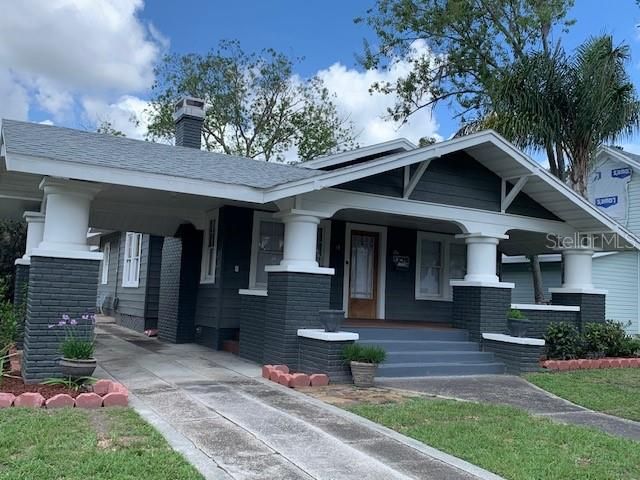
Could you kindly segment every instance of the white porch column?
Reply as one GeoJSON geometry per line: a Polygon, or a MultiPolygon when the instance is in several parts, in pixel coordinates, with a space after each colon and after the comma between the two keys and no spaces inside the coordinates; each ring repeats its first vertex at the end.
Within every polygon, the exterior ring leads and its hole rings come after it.
{"type": "Polygon", "coordinates": [[[70,258],[101,260],[102,254],[98,252],[91,252],[87,243],[87,236],[91,201],[100,189],[99,185],[82,182],[51,178],[45,178],[39,186],[45,192],[46,204],[42,241],[32,250],[31,255],[51,257],[70,258]]]}
{"type": "Polygon", "coordinates": [[[283,257],[279,265],[266,267],[266,272],[294,272],[307,273],[334,274],[334,269],[319,267],[316,257],[317,238],[318,226],[322,218],[330,216],[324,213],[297,209],[292,209],[287,211],[278,213],[273,216],[281,218],[285,226],[284,236],[283,257]]]}
{"type": "Polygon", "coordinates": [[[480,286],[510,288],[514,287],[513,283],[500,282],[496,272],[497,252],[497,246],[501,240],[508,239],[508,235],[488,235],[481,233],[473,233],[469,234],[462,234],[456,235],[456,238],[464,238],[467,246],[467,272],[463,281],[450,281],[451,285],[458,286],[480,286]]]}
{"type": "Polygon", "coordinates": [[[563,274],[563,282],[561,288],[552,288],[549,292],[556,293],[568,293],[605,294],[606,291],[594,288],[592,277],[592,263],[594,250],[587,248],[568,248],[562,250],[563,274]]]}
{"type": "Polygon", "coordinates": [[[40,212],[27,211],[22,215],[27,223],[27,232],[25,254],[20,258],[15,261],[15,265],[30,265],[30,256],[34,248],[36,248],[41,242],[43,238],[45,215],[40,212]]]}

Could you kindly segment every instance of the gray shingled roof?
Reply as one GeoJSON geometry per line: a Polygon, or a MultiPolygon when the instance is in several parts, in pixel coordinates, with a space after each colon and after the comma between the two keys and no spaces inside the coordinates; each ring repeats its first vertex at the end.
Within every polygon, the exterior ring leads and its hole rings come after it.
{"type": "Polygon", "coordinates": [[[3,120],[2,125],[7,155],[18,154],[49,158],[54,160],[166,175],[259,188],[266,188],[319,175],[323,172],[298,167],[203,151],[190,148],[173,146],[53,126],[10,120],[3,120]]]}

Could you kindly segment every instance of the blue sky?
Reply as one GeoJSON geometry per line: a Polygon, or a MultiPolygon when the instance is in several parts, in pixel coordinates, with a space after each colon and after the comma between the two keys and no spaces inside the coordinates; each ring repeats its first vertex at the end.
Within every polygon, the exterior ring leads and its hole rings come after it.
{"type": "MultiPolygon", "coordinates": [[[[45,3],[35,0],[24,0],[3,11],[7,14],[0,27],[0,115],[91,129],[99,120],[109,120],[133,136],[141,136],[142,130],[127,124],[129,116],[142,112],[153,78],[152,66],[164,52],[205,52],[223,39],[239,39],[246,51],[272,47],[293,56],[306,57],[297,67],[297,74],[306,77],[319,73],[339,95],[339,108],[354,119],[364,144],[401,135],[415,139],[422,135],[436,134],[445,138],[456,130],[457,125],[448,106],[440,106],[431,117],[427,112],[412,119],[409,125],[399,129],[378,119],[392,99],[369,97],[366,89],[371,80],[391,77],[382,72],[363,72],[355,57],[362,49],[363,38],[375,39],[365,25],[352,23],[355,16],[363,15],[374,0],[344,0],[302,1],[298,0],[240,1],[183,0],[179,2],[152,0],[52,0],[45,3]]],[[[617,42],[625,42],[631,47],[633,56],[629,70],[636,85],[640,87],[640,36],[635,24],[640,23],[640,9],[633,0],[616,0],[603,7],[604,2],[593,0],[578,0],[570,16],[578,20],[566,38],[565,44],[572,49],[591,34],[612,33],[617,42]]]]}

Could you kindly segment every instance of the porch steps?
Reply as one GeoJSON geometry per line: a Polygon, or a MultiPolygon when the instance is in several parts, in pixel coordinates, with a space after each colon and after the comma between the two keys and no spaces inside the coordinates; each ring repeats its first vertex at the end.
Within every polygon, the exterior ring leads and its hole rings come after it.
{"type": "Polygon", "coordinates": [[[387,352],[387,361],[378,368],[377,377],[407,377],[452,376],[504,373],[504,364],[496,360],[493,353],[480,351],[480,343],[468,341],[468,334],[465,330],[437,328],[387,328],[365,327],[346,327],[347,330],[359,333],[360,337],[359,343],[381,345],[387,352]]]}

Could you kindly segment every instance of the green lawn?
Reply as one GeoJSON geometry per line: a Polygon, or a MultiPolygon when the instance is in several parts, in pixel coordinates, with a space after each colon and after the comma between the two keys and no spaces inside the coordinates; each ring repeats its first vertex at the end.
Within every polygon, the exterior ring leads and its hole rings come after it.
{"type": "Polygon", "coordinates": [[[620,369],[582,370],[568,372],[531,374],[526,377],[528,381],[558,396],[585,407],[620,417],[640,421],[640,369],[636,368],[620,369]]]}
{"type": "Polygon", "coordinates": [[[95,410],[65,409],[48,411],[13,408],[0,410],[0,480],[7,480],[77,480],[93,479],[98,480],[162,480],[189,480],[202,479],[201,475],[177,453],[171,449],[162,436],[146,423],[132,409],[112,408],[95,410]]]}
{"type": "Polygon", "coordinates": [[[403,403],[379,405],[363,404],[349,408],[353,412],[498,474],[510,480],[635,479],[640,478],[640,444],[630,440],[615,438],[595,430],[553,423],[548,419],[532,416],[516,408],[445,400],[411,399],[403,403]]]}

